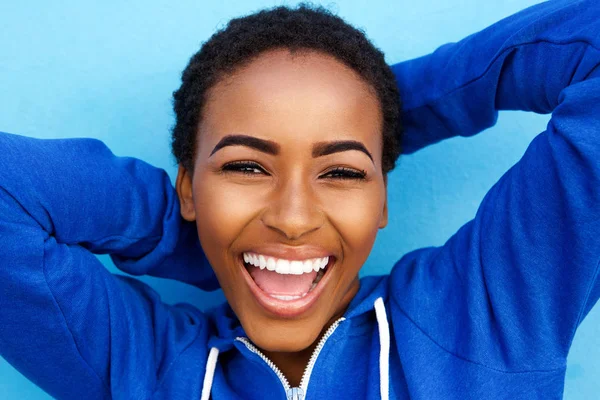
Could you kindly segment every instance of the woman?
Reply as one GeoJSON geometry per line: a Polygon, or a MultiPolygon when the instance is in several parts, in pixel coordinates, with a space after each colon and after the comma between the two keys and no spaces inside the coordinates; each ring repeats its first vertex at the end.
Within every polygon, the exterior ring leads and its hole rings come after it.
{"type": "Polygon", "coordinates": [[[279,8],[236,20],[206,43],[184,71],[181,88],[174,95],[177,121],[173,133],[173,151],[180,165],[175,189],[165,172],[136,159],[115,157],[102,142],[92,139],[43,140],[0,134],[0,257],[1,261],[0,355],[56,398],[287,398],[427,399],[470,398],[555,398],[562,393],[567,353],[577,326],[600,297],[598,264],[600,223],[600,121],[599,36],[600,7],[593,1],[556,1],[535,6],[428,56],[387,68],[380,53],[357,31],[322,10],[279,8]],[[403,147],[405,154],[454,135],[470,136],[494,124],[499,109],[518,109],[553,114],[547,130],[534,139],[523,158],[489,191],[476,216],[442,247],[421,249],[404,256],[387,276],[358,279],[357,273],[370,252],[377,230],[387,224],[386,176],[403,147]],[[175,278],[208,289],[221,285],[228,303],[204,314],[190,305],[166,306],[152,289],[137,280],[109,275],[92,253],[110,253],[115,264],[125,272],[175,278]],[[400,135],[397,82],[403,103],[404,136],[400,135]]]}

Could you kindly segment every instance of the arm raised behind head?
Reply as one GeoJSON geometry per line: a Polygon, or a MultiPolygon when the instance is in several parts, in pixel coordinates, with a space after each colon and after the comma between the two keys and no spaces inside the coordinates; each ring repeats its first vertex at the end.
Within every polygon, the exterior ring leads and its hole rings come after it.
{"type": "Polygon", "coordinates": [[[567,355],[576,329],[600,296],[600,2],[593,0],[549,1],[524,10],[456,43],[446,44],[430,55],[393,66],[405,104],[405,151],[409,153],[449,137],[473,135],[494,124],[499,110],[514,109],[553,114],[546,130],[534,139],[521,159],[492,187],[483,200],[474,219],[466,224],[441,247],[420,250],[406,255],[392,272],[392,296],[403,311],[441,347],[465,359],[504,372],[548,371],[565,368],[567,355]]]}
{"type": "Polygon", "coordinates": [[[184,280],[202,287],[214,287],[212,271],[204,259],[194,224],[186,225],[179,213],[177,196],[165,172],[138,159],[114,156],[102,142],[94,139],[38,139],[0,132],[0,306],[0,355],[28,378],[56,398],[106,398],[137,384],[136,392],[150,397],[174,359],[207,327],[200,312],[190,307],[165,305],[156,292],[136,279],[110,274],[93,253],[109,253],[119,269],[134,274],[148,274],[184,280]]]}

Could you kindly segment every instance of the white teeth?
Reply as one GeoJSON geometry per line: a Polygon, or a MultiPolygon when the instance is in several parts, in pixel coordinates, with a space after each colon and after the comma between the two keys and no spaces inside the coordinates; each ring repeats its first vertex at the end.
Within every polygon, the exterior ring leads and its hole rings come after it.
{"type": "Polygon", "coordinates": [[[278,259],[276,263],[276,269],[275,271],[280,274],[289,274],[290,272],[290,262],[286,260],[280,259],[278,259]]]}
{"type": "Polygon", "coordinates": [[[329,260],[329,257],[323,257],[325,258],[316,259],[316,261],[313,265],[314,270],[317,272],[322,269],[326,266],[329,260]]]}
{"type": "Polygon", "coordinates": [[[266,268],[267,262],[264,256],[262,255],[260,255],[259,258],[259,266],[261,270],[265,268],[266,268]]]}
{"type": "Polygon", "coordinates": [[[305,260],[303,264],[303,272],[305,273],[309,273],[313,271],[313,262],[310,260],[305,260]]]}
{"type": "Polygon", "coordinates": [[[279,259],[253,253],[243,253],[243,258],[245,262],[261,269],[266,269],[270,271],[274,271],[280,274],[290,274],[299,275],[305,273],[309,273],[313,271],[318,272],[326,267],[330,257],[317,258],[304,260],[305,261],[279,259]]]}
{"type": "Polygon", "coordinates": [[[318,272],[321,268],[322,263],[322,259],[316,259],[314,263],[313,264],[313,268],[315,272],[318,272]]]}
{"type": "Polygon", "coordinates": [[[287,301],[291,300],[295,300],[301,298],[305,296],[305,294],[303,295],[297,295],[293,296],[287,295],[275,295],[271,294],[270,296],[277,299],[287,301]]]}
{"type": "Polygon", "coordinates": [[[290,271],[292,274],[299,275],[303,274],[303,262],[299,261],[292,261],[290,264],[290,271]]]}

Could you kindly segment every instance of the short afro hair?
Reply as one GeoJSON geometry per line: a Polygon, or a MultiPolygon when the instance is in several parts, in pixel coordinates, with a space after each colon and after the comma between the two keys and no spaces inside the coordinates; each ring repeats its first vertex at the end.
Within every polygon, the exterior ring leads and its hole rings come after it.
{"type": "Polygon", "coordinates": [[[182,75],[182,85],[173,94],[173,103],[176,119],[172,132],[172,151],[176,161],[193,174],[197,133],[208,91],[221,79],[269,50],[282,49],[293,51],[311,50],[330,55],[356,72],[372,87],[379,101],[383,115],[382,136],[383,143],[382,170],[385,176],[393,168],[401,150],[400,98],[394,75],[385,61],[383,53],[370,42],[362,31],[353,27],[323,7],[301,4],[294,8],[284,6],[263,10],[244,17],[232,19],[226,27],[216,32],[190,60],[182,75]]]}

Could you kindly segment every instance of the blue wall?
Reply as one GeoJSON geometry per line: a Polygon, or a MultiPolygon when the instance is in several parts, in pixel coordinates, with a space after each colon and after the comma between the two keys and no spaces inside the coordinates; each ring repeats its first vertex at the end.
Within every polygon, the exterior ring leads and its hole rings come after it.
{"type": "MultiPolygon", "coordinates": [[[[171,92],[178,87],[180,73],[191,56],[215,29],[223,26],[230,18],[282,2],[253,0],[191,1],[113,1],[96,2],[68,1],[53,2],[32,0],[27,2],[3,1],[0,7],[0,130],[40,137],[94,137],[103,140],[116,154],[136,156],[167,170],[174,181],[176,169],[169,152],[169,129],[173,122],[170,100],[171,92]]],[[[495,128],[473,139],[454,139],[402,159],[390,178],[390,224],[379,236],[372,254],[363,270],[364,274],[384,274],[401,255],[418,247],[441,244],[464,223],[473,217],[483,196],[504,171],[520,158],[530,140],[544,129],[548,117],[506,111],[495,128]]],[[[322,2],[352,23],[364,29],[372,40],[385,52],[390,63],[425,54],[444,42],[457,40],[539,0],[484,1],[480,0],[444,0],[398,1],[370,0],[371,9],[365,9],[363,0],[341,0],[336,3],[322,2]]],[[[600,309],[598,305],[578,330],[569,358],[564,399],[596,399],[600,390],[600,309]]],[[[223,301],[222,294],[206,294],[181,283],[142,278],[160,292],[166,302],[185,301],[204,307],[223,301]]],[[[0,358],[0,396],[4,399],[49,399],[46,395],[0,358]]],[[[104,255],[101,259],[111,271],[117,272],[104,255]]]]}

